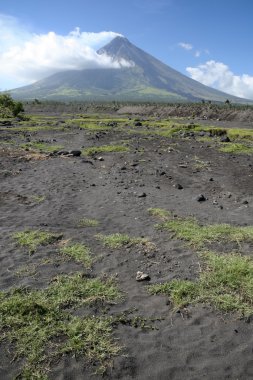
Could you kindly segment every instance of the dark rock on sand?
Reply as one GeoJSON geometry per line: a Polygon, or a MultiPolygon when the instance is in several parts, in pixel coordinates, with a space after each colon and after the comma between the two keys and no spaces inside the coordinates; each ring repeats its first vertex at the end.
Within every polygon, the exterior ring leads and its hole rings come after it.
{"type": "Polygon", "coordinates": [[[231,141],[229,137],[228,136],[224,136],[220,138],[220,142],[226,143],[231,141]]]}
{"type": "Polygon", "coordinates": [[[207,200],[207,198],[202,194],[200,194],[196,197],[196,201],[201,202],[203,202],[207,200]]]}
{"type": "Polygon", "coordinates": [[[69,153],[69,151],[63,150],[59,150],[61,151],[57,151],[53,152],[54,154],[59,155],[68,155],[69,153]]]}
{"type": "Polygon", "coordinates": [[[139,198],[143,198],[147,196],[148,195],[144,192],[140,192],[142,193],[138,193],[137,196],[139,198]]]}
{"type": "Polygon", "coordinates": [[[73,150],[69,151],[69,154],[73,156],[74,157],[80,157],[82,153],[80,150],[73,150]]]}
{"type": "Polygon", "coordinates": [[[139,271],[138,271],[136,275],[136,281],[140,282],[143,281],[150,281],[150,276],[147,274],[143,272],[139,271]]]}

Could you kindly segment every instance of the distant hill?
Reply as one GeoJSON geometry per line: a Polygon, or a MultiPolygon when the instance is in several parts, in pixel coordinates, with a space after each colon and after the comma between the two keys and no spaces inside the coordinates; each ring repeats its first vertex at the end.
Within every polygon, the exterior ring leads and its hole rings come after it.
{"type": "Polygon", "coordinates": [[[35,98],[49,100],[108,101],[112,100],[125,101],[146,101],[169,102],[182,102],[206,100],[223,102],[227,99],[234,103],[253,103],[253,102],[227,94],[206,86],[180,73],[134,45],[123,37],[117,37],[108,44],[99,50],[98,54],[105,53],[110,56],[115,60],[119,60],[123,58],[132,63],[131,67],[123,67],[115,69],[96,69],[74,70],[57,73],[35,83],[31,85],[9,91],[14,98],[30,100],[35,98]]]}

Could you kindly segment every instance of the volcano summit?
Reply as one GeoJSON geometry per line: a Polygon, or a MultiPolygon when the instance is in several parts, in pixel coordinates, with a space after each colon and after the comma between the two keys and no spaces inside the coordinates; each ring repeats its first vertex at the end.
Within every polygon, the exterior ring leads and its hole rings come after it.
{"type": "Polygon", "coordinates": [[[9,91],[14,98],[31,100],[35,98],[45,100],[60,100],[97,101],[138,101],[177,102],[192,102],[204,100],[223,102],[227,99],[232,102],[237,103],[246,103],[247,100],[230,95],[204,85],[180,73],[134,45],[129,40],[124,37],[118,36],[105,46],[97,51],[98,54],[105,54],[112,57],[113,61],[122,62],[128,62],[128,65],[121,65],[117,68],[102,68],[78,70],[70,70],[54,74],[31,85],[9,91]]]}

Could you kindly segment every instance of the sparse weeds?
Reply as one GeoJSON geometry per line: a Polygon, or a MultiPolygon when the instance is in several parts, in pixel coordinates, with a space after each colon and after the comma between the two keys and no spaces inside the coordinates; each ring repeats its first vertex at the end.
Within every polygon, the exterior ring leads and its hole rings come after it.
{"type": "Polygon", "coordinates": [[[150,215],[157,217],[162,220],[166,220],[172,216],[171,212],[169,212],[169,211],[158,208],[149,208],[148,211],[150,215]]]}
{"type": "Polygon", "coordinates": [[[100,153],[106,153],[127,152],[129,151],[129,147],[122,145],[105,145],[103,146],[91,147],[84,149],[82,153],[85,155],[91,156],[100,153]]]}
{"type": "Polygon", "coordinates": [[[194,158],[194,168],[197,169],[208,169],[210,165],[211,164],[207,162],[200,159],[196,156],[194,158]]]}
{"type": "Polygon", "coordinates": [[[145,252],[149,252],[156,249],[155,245],[147,239],[146,238],[132,237],[126,234],[114,233],[116,234],[106,235],[99,234],[95,237],[102,241],[104,245],[112,249],[117,249],[123,247],[139,246],[145,252]]]}
{"type": "Polygon", "coordinates": [[[47,153],[57,151],[63,149],[63,146],[59,145],[50,145],[45,143],[35,142],[28,142],[30,143],[21,144],[21,148],[31,150],[40,150],[38,151],[47,153]]]}
{"type": "MultiPolygon", "coordinates": [[[[208,303],[212,305],[216,308],[225,312],[236,312],[240,315],[247,316],[253,313],[253,260],[237,253],[224,254],[207,251],[203,251],[200,255],[202,263],[200,273],[200,277],[196,281],[182,280],[174,280],[161,284],[153,285],[149,287],[149,291],[153,294],[167,294],[171,299],[175,308],[181,308],[189,304],[204,303],[208,303]]],[[[186,241],[196,248],[201,249],[208,243],[217,242],[237,242],[248,241],[253,242],[253,226],[239,227],[223,224],[217,224],[204,226],[199,224],[196,219],[175,217],[161,209],[152,209],[148,211],[153,215],[163,220],[163,223],[156,225],[157,228],[174,232],[176,237],[186,241]]]]}
{"type": "Polygon", "coordinates": [[[32,195],[31,198],[34,202],[38,203],[38,204],[43,202],[45,200],[45,196],[41,195],[32,195]]]}
{"type": "Polygon", "coordinates": [[[8,292],[0,292],[0,311],[1,317],[0,321],[1,341],[15,342],[16,357],[24,358],[25,362],[20,375],[23,379],[47,379],[46,373],[51,360],[60,356],[64,353],[70,353],[75,355],[82,354],[86,359],[98,364],[99,370],[103,371],[108,365],[112,357],[119,353],[120,347],[112,340],[112,324],[110,318],[72,316],[71,309],[98,301],[104,303],[118,300],[121,296],[113,280],[87,279],[78,273],[72,276],[58,276],[46,290],[14,289],[8,292]]]}
{"type": "Polygon", "coordinates": [[[85,218],[81,218],[83,219],[80,219],[77,226],[80,227],[96,227],[100,224],[99,223],[97,220],[93,219],[85,218]]]}
{"type": "Polygon", "coordinates": [[[61,253],[68,256],[72,258],[77,262],[79,262],[83,264],[86,268],[90,268],[92,263],[92,259],[90,255],[90,250],[86,245],[78,243],[74,244],[67,245],[60,250],[61,253]]]}
{"type": "Polygon", "coordinates": [[[227,144],[223,144],[222,147],[219,148],[220,151],[225,153],[240,154],[253,154],[253,146],[250,146],[243,143],[225,143],[227,144]]]}
{"type": "Polygon", "coordinates": [[[153,215],[158,215],[161,219],[161,215],[163,215],[163,223],[157,224],[156,228],[163,230],[168,230],[173,232],[177,235],[175,236],[188,242],[192,245],[198,248],[202,247],[208,243],[226,241],[240,242],[245,241],[249,241],[253,242],[253,226],[249,226],[243,227],[226,224],[200,225],[195,218],[186,218],[174,217],[169,214],[166,220],[166,214],[163,214],[165,210],[157,209],[160,211],[153,212],[153,215]]]}
{"type": "Polygon", "coordinates": [[[96,237],[97,238],[102,241],[104,245],[110,248],[115,249],[120,248],[124,246],[129,246],[138,244],[142,242],[144,240],[141,238],[133,238],[126,234],[114,233],[116,234],[107,235],[97,234],[96,237]]]}
{"type": "Polygon", "coordinates": [[[202,253],[203,267],[201,270],[199,279],[195,282],[186,280],[174,280],[163,284],[153,285],[149,287],[149,291],[153,294],[165,294],[170,297],[175,307],[180,308],[189,304],[206,303],[210,304],[217,309],[226,312],[236,312],[241,316],[247,316],[253,313],[253,262],[251,258],[247,257],[243,257],[237,254],[230,254],[222,255],[211,252],[202,253]]]}
{"type": "Polygon", "coordinates": [[[20,246],[28,248],[30,254],[34,253],[39,246],[42,245],[46,245],[51,244],[58,240],[62,238],[62,234],[54,234],[49,232],[38,230],[28,230],[19,232],[13,234],[13,237],[17,242],[20,246]]]}

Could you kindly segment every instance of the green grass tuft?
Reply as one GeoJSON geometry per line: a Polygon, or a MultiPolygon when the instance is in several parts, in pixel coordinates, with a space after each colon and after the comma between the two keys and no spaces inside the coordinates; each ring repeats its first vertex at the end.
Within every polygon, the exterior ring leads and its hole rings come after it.
{"type": "Polygon", "coordinates": [[[29,249],[29,253],[34,253],[39,246],[42,245],[47,245],[53,243],[61,238],[63,236],[60,234],[54,234],[49,232],[37,230],[27,230],[25,231],[18,232],[13,234],[13,238],[18,241],[17,242],[20,246],[25,247],[29,249]]]}
{"type": "Polygon", "coordinates": [[[157,248],[155,244],[146,238],[134,237],[130,237],[130,236],[126,234],[114,233],[116,234],[107,235],[97,234],[95,237],[102,241],[104,245],[112,249],[119,249],[117,248],[136,246],[141,251],[145,253],[154,252],[158,249],[157,248]]]}
{"type": "Polygon", "coordinates": [[[149,208],[148,211],[150,215],[157,217],[162,220],[167,220],[172,214],[168,211],[158,208],[149,208]]]}
{"type": "Polygon", "coordinates": [[[236,154],[252,154],[253,152],[253,147],[245,144],[239,143],[227,143],[218,149],[222,152],[236,154]]]}
{"type": "Polygon", "coordinates": [[[128,246],[140,244],[146,241],[146,239],[142,238],[138,238],[130,237],[130,236],[126,234],[114,233],[116,234],[106,235],[99,234],[95,236],[102,241],[104,245],[110,248],[120,248],[124,246],[128,246]]]}
{"type": "Polygon", "coordinates": [[[33,142],[28,142],[30,143],[21,144],[21,148],[25,149],[34,150],[40,150],[38,151],[43,152],[47,153],[57,151],[63,149],[63,146],[57,145],[50,145],[45,143],[33,142]]]}
{"type": "Polygon", "coordinates": [[[82,263],[86,268],[90,268],[92,263],[92,259],[90,255],[90,249],[86,246],[84,244],[76,243],[77,244],[73,244],[63,247],[60,251],[61,253],[66,255],[72,258],[76,261],[82,263]]]}
{"type": "Polygon", "coordinates": [[[85,155],[91,156],[95,154],[102,153],[121,152],[127,152],[129,151],[129,147],[122,145],[103,145],[105,146],[90,147],[83,150],[82,153],[85,155]]]}
{"type": "Polygon", "coordinates": [[[220,255],[212,252],[207,252],[202,255],[203,261],[203,267],[200,274],[200,278],[196,282],[183,280],[175,280],[159,285],[153,285],[149,287],[150,294],[165,294],[169,296],[176,308],[181,308],[189,304],[204,303],[210,304],[217,309],[226,312],[236,312],[242,316],[247,316],[253,313],[253,260],[248,257],[243,257],[237,254],[220,255]]]}
{"type": "Polygon", "coordinates": [[[87,303],[90,304],[96,301],[109,302],[118,300],[121,296],[113,280],[88,279],[79,274],[71,276],[58,276],[47,289],[40,290],[20,289],[14,289],[8,292],[0,292],[0,326],[1,336],[0,341],[7,341],[15,343],[15,356],[24,359],[24,364],[21,370],[21,379],[46,379],[46,373],[51,360],[59,357],[64,353],[70,353],[74,355],[81,354],[87,359],[98,365],[100,369],[105,369],[109,360],[119,352],[120,348],[112,339],[112,326],[109,318],[72,316],[71,310],[87,303]]]}
{"type": "Polygon", "coordinates": [[[94,219],[82,218],[78,223],[78,227],[96,227],[100,224],[99,223],[98,221],[94,219]]]}
{"type": "Polygon", "coordinates": [[[206,244],[219,241],[231,241],[236,242],[249,241],[253,242],[253,226],[240,227],[227,224],[216,224],[203,226],[198,223],[196,219],[192,218],[178,218],[180,217],[171,218],[168,214],[168,218],[164,220],[164,222],[156,225],[156,228],[163,230],[167,230],[171,231],[175,233],[177,238],[185,240],[194,246],[199,248],[202,247],[206,244]]]}

